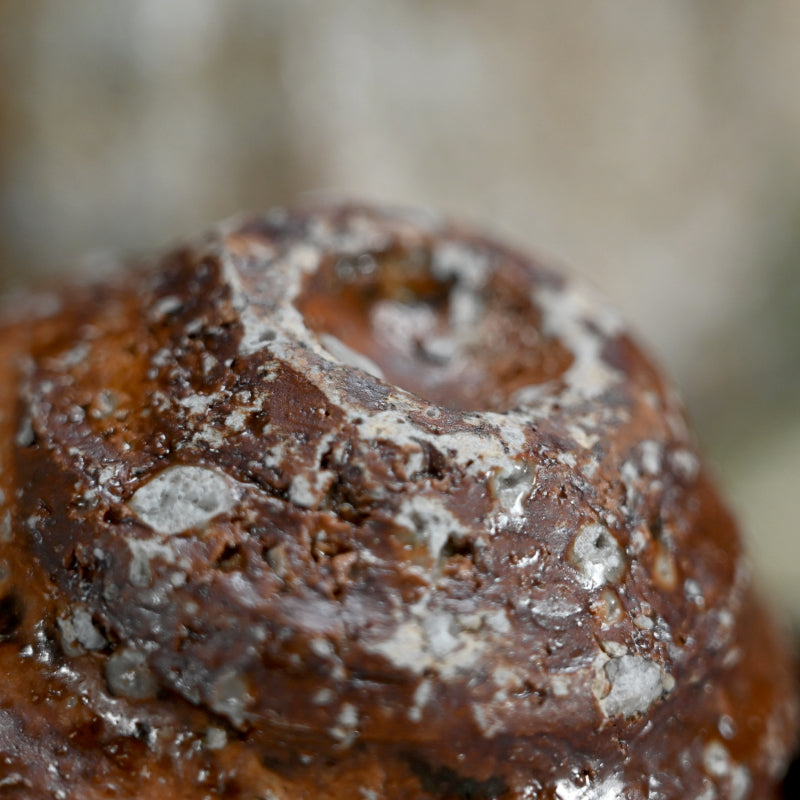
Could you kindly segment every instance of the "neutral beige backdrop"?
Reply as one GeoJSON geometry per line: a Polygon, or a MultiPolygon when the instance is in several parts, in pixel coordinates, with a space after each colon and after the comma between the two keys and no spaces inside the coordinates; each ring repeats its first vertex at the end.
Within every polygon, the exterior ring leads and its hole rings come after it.
{"type": "Polygon", "coordinates": [[[702,440],[738,509],[771,590],[800,620],[800,491],[800,335],[800,5],[789,0],[752,3],[724,0],[674,0],[670,3],[502,0],[289,1],[239,0],[30,0],[0,4],[0,285],[47,278],[89,254],[148,251],[244,208],[262,208],[321,191],[438,208],[496,230],[521,244],[559,257],[590,278],[628,318],[682,385],[702,440]]]}

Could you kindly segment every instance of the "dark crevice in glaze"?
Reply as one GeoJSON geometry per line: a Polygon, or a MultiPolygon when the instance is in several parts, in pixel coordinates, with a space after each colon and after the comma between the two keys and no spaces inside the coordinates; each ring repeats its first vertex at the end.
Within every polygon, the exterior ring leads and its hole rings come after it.
{"type": "MultiPolygon", "coordinates": [[[[504,275],[485,286],[486,276],[447,274],[448,264],[440,267],[441,276],[434,275],[430,252],[421,248],[410,251],[395,249],[376,254],[366,253],[355,259],[326,259],[308,279],[295,303],[312,332],[334,337],[378,366],[388,382],[406,389],[438,405],[461,411],[505,410],[511,406],[516,389],[559,379],[573,361],[565,345],[542,332],[538,308],[504,275]]],[[[478,262],[492,257],[478,250],[469,255],[478,262]]]]}

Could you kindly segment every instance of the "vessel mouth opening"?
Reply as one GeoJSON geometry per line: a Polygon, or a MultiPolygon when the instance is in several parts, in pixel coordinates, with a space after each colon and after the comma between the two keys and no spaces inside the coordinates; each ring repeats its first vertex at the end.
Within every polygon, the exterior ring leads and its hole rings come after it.
{"type": "Polygon", "coordinates": [[[529,273],[506,255],[464,250],[472,260],[473,268],[460,268],[457,258],[445,261],[429,248],[405,249],[396,246],[388,250],[351,257],[326,257],[315,272],[308,276],[295,304],[308,326],[334,358],[364,369],[432,404],[454,410],[470,412],[505,412],[514,407],[520,390],[554,381],[568,369],[574,357],[561,341],[542,331],[541,313],[531,296],[534,284],[529,273]],[[482,263],[483,275],[473,264],[482,263]]]}

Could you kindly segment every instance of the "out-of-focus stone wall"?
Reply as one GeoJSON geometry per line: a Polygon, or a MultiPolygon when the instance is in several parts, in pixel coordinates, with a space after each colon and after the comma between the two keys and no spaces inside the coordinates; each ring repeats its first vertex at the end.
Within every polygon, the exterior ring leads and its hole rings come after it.
{"type": "Polygon", "coordinates": [[[800,475],[800,114],[800,5],[786,0],[757,3],[681,0],[667,4],[615,3],[448,0],[337,0],[327,3],[304,0],[132,0],[128,2],[30,0],[0,4],[0,286],[43,278],[96,251],[146,252],[241,209],[291,202],[317,191],[434,207],[494,229],[526,246],[559,256],[591,279],[626,314],[681,383],[701,432],[777,592],[800,615],[800,534],[795,523],[800,507],[794,485],[800,475]]]}

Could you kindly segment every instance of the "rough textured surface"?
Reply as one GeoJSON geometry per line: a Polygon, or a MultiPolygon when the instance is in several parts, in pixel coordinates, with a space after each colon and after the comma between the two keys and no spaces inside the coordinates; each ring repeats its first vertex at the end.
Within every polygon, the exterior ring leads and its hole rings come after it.
{"type": "Polygon", "coordinates": [[[677,399],[615,318],[570,281],[493,242],[420,214],[344,207],[293,213],[280,210],[226,227],[162,260],[103,283],[30,298],[7,309],[0,335],[0,467],[3,599],[0,603],[0,785],[5,796],[32,798],[349,798],[644,799],[771,797],[793,743],[797,714],[789,656],[754,595],[736,529],[698,461],[677,399]]]}

